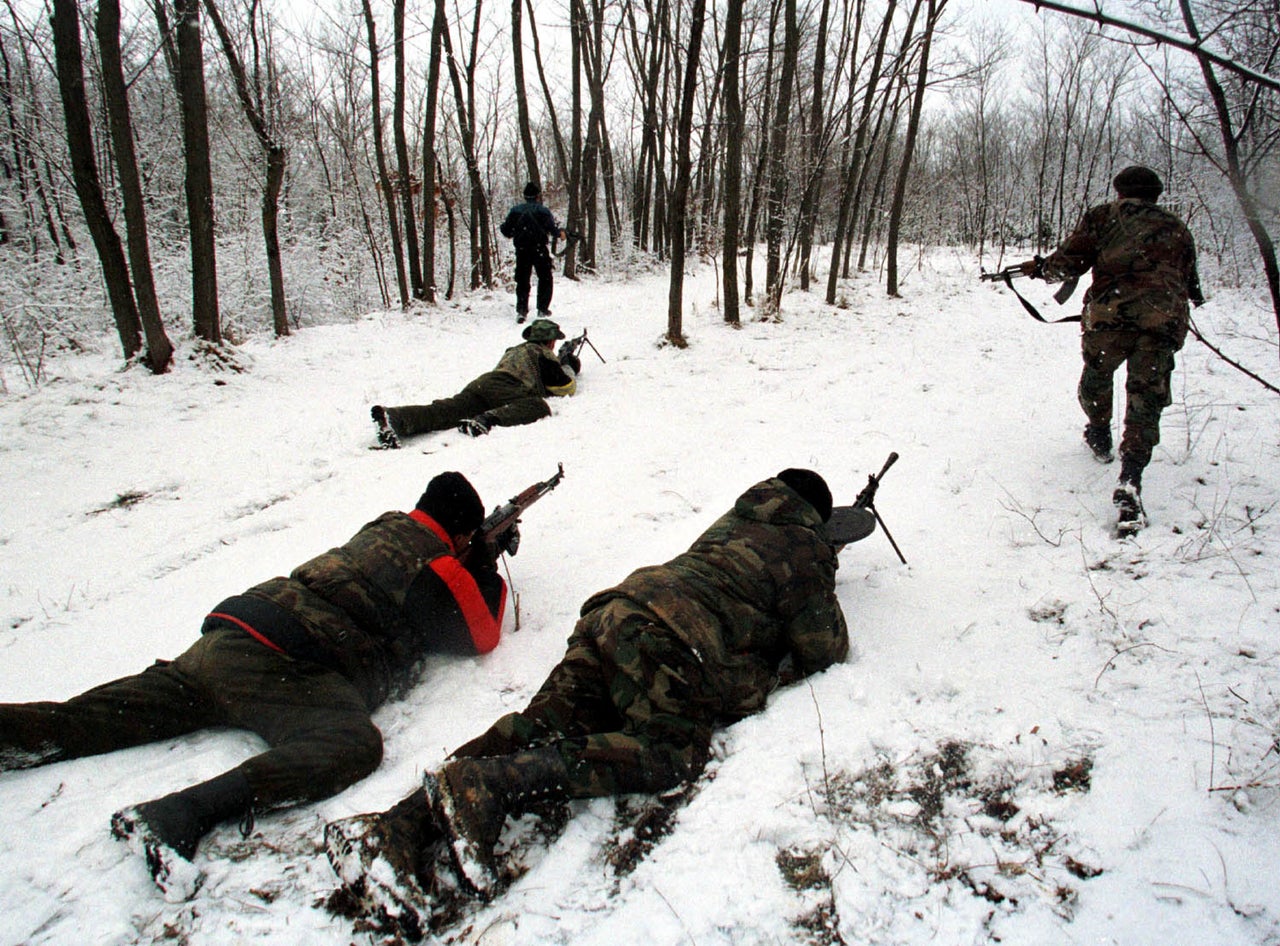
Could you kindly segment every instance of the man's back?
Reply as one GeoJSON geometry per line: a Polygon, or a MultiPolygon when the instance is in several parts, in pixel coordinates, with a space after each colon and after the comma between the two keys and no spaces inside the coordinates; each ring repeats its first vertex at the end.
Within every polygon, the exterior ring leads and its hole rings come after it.
{"type": "Polygon", "coordinates": [[[613,588],[594,595],[583,605],[583,614],[605,601],[624,597],[648,611],[697,651],[716,684],[725,716],[740,717],[760,709],[776,680],[779,663],[790,654],[801,673],[816,672],[847,656],[848,638],[844,617],[834,594],[835,552],[827,542],[821,516],[776,478],[754,485],[737,499],[734,509],[717,520],[685,552],[665,564],[638,569],[613,588]]]}
{"type": "Polygon", "coordinates": [[[1051,279],[1080,275],[1092,268],[1092,283],[1085,300],[1097,304],[1117,306],[1143,300],[1158,303],[1185,303],[1195,282],[1195,246],[1189,230],[1175,214],[1151,201],[1133,198],[1121,198],[1091,209],[1060,249],[1044,261],[1044,274],[1051,279]]]}

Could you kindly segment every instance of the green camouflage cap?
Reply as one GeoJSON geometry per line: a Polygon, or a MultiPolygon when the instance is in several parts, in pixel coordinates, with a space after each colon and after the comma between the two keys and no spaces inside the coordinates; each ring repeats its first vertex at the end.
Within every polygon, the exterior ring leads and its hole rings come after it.
{"type": "Polygon", "coordinates": [[[525,328],[522,335],[525,339],[536,342],[546,342],[565,338],[565,335],[556,322],[543,318],[537,318],[525,328]]]}

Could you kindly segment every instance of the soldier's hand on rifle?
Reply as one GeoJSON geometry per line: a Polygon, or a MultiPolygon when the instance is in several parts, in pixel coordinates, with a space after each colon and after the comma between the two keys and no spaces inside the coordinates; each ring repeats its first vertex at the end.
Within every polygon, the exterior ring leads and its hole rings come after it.
{"type": "Polygon", "coordinates": [[[468,545],[462,552],[459,558],[464,567],[473,572],[490,572],[496,570],[496,562],[499,552],[493,543],[487,541],[478,530],[468,545]]]}
{"type": "Polygon", "coordinates": [[[1024,276],[1032,278],[1042,278],[1043,272],[1043,258],[1037,255],[1031,259],[1027,260],[1020,264],[1019,269],[1024,276]]]}
{"type": "Polygon", "coordinates": [[[520,535],[518,523],[513,523],[510,527],[505,530],[495,538],[496,553],[515,555],[518,549],[520,542],[520,535]]]}
{"type": "Polygon", "coordinates": [[[581,362],[577,355],[570,352],[565,352],[560,355],[559,361],[562,365],[570,368],[575,376],[581,372],[581,362]]]}

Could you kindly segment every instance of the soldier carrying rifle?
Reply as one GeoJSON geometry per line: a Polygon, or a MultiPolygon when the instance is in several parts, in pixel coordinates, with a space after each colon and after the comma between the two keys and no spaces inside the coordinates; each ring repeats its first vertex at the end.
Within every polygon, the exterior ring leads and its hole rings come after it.
{"type": "Polygon", "coordinates": [[[1112,462],[1113,374],[1121,364],[1127,364],[1126,403],[1119,453],[1121,462],[1118,484],[1113,494],[1120,534],[1135,532],[1146,520],[1140,496],[1142,476],[1158,441],[1161,411],[1171,403],[1170,379],[1189,326],[1188,300],[1198,306],[1204,301],[1199,284],[1194,241],[1186,226],[1175,214],[1155,203],[1164,189],[1160,177],[1147,167],[1129,166],[1115,176],[1116,200],[1089,209],[1071,235],[1047,258],[1036,257],[1017,266],[1018,274],[1051,282],[1070,280],[1092,270],[1092,283],[1085,297],[1081,318],[1083,368],[1078,387],[1078,400],[1086,415],[1085,442],[1101,462],[1112,462]]]}

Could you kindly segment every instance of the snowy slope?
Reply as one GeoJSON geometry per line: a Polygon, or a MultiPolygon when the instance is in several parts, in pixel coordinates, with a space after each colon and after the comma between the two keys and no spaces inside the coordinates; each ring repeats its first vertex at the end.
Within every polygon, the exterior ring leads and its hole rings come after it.
{"type": "MultiPolygon", "coordinates": [[[[1113,468],[1096,464],[1079,441],[1076,330],[1031,323],[1007,292],[976,282],[976,264],[939,256],[907,276],[903,299],[890,300],[869,276],[848,284],[841,309],[789,294],[781,322],[724,327],[714,303],[716,275],[706,266],[686,284],[688,350],[664,347],[666,276],[557,284],[556,315],[568,332],[587,327],[608,364],[586,352],[579,397],[553,403],[553,418],[472,441],[453,432],[422,437],[398,452],[371,451],[370,403],[409,403],[454,392],[519,338],[506,293],[245,344],[239,373],[185,358],[165,377],[119,371],[115,352],[58,359],[44,388],[0,400],[0,700],[61,699],[186,648],[210,605],[342,541],[384,509],[410,508],[430,476],[447,468],[465,471],[491,506],[565,465],[563,485],[528,513],[511,571],[522,624],[487,658],[428,662],[411,696],[378,711],[387,757],[374,776],[320,805],[261,818],[247,840],[231,825],[212,834],[196,859],[209,878],[193,902],[168,905],[107,828],[112,811],[213,775],[258,750],[254,736],[221,732],[0,777],[0,943],[356,943],[382,940],[323,907],[336,885],[319,846],[325,821],[390,805],[416,786],[422,773],[501,713],[522,706],[560,655],[581,600],[637,567],[676,555],[749,484],[790,465],[815,467],[847,503],[896,449],[877,502],[909,565],[877,534],[842,552],[838,591],[856,639],[851,661],[775,696],[766,712],[720,733],[709,772],[652,850],[615,868],[630,832],[613,800],[578,805],[559,843],[529,856],[529,870],[503,898],[442,935],[444,942],[650,944],[1280,943],[1280,808],[1276,474],[1280,402],[1192,341],[1184,352],[1145,495],[1152,526],[1129,542],[1111,538],[1113,468]]],[[[1256,297],[1222,291],[1195,317],[1264,371],[1274,363],[1274,328],[1256,297]]]]}

